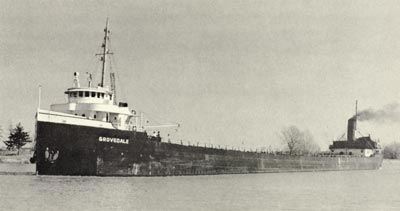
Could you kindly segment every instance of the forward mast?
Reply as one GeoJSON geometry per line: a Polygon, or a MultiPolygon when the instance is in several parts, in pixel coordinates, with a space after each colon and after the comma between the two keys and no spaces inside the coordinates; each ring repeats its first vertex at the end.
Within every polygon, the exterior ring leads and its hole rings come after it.
{"type": "Polygon", "coordinates": [[[105,74],[107,66],[107,58],[109,54],[113,54],[110,52],[109,53],[108,45],[110,30],[109,31],[108,26],[109,22],[107,17],[106,24],[106,26],[104,30],[105,34],[104,39],[102,46],[103,50],[102,54],[98,54],[96,55],[101,55],[102,65],[102,70],[101,81],[100,86],[103,87],[105,86],[105,74]]]}

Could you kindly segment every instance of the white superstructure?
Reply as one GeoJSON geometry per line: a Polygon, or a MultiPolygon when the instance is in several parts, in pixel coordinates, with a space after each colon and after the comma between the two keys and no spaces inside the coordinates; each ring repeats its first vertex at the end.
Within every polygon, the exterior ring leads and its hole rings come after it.
{"type": "Polygon", "coordinates": [[[100,55],[102,63],[102,72],[101,83],[96,87],[91,87],[91,74],[88,78],[88,87],[81,87],[79,80],[79,73],[75,72],[74,77],[73,87],[66,90],[65,93],[67,96],[67,102],[59,104],[52,104],[49,111],[38,109],[37,119],[40,121],[48,121],[58,123],[72,124],[85,126],[89,126],[109,128],[113,128],[121,130],[136,130],[140,131],[144,130],[139,120],[140,116],[136,116],[134,111],[129,110],[127,103],[120,103],[117,106],[114,98],[115,93],[106,86],[105,85],[105,77],[107,58],[110,53],[108,47],[109,34],[110,32],[108,28],[108,20],[107,18],[104,40],[102,45],[103,51],[100,55]]]}
{"type": "Polygon", "coordinates": [[[68,98],[68,102],[60,104],[52,104],[49,110],[53,111],[76,116],[82,117],[86,119],[112,123],[111,124],[117,129],[122,129],[129,130],[136,126],[136,121],[132,122],[135,115],[129,109],[125,103],[120,103],[120,105],[114,105],[112,100],[113,96],[112,92],[102,87],[93,88],[89,87],[80,87],[76,88],[71,88],[66,91],[68,98]]]}

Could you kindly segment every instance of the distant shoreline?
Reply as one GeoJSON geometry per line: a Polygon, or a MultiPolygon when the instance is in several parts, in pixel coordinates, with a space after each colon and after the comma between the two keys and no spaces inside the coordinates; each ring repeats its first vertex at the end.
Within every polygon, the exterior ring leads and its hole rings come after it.
{"type": "Polygon", "coordinates": [[[32,149],[26,148],[28,149],[21,149],[18,155],[17,156],[17,151],[13,150],[14,151],[0,149],[0,163],[19,164],[30,164],[30,163],[29,159],[32,157],[33,153],[32,149]]]}
{"type": "Polygon", "coordinates": [[[17,155],[17,151],[10,151],[5,149],[0,149],[0,175],[34,175],[36,170],[36,165],[30,163],[29,159],[32,157],[33,153],[32,149],[26,148],[28,149],[21,149],[19,155],[17,155]]]}
{"type": "Polygon", "coordinates": [[[34,164],[14,164],[0,163],[0,175],[35,175],[36,169],[36,165],[34,164]]]}

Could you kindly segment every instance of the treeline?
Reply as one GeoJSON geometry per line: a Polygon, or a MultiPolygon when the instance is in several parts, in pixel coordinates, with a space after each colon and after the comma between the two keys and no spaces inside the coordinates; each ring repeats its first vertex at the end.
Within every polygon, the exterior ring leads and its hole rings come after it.
{"type": "Polygon", "coordinates": [[[384,151],[383,152],[384,158],[391,159],[400,159],[400,143],[394,142],[384,147],[384,151]]]}

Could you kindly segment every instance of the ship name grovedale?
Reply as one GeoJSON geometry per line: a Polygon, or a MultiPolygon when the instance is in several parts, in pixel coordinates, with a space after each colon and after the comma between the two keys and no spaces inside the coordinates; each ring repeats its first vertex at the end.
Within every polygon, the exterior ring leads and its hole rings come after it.
{"type": "Polygon", "coordinates": [[[99,140],[101,142],[109,142],[116,143],[129,144],[129,139],[112,138],[108,137],[101,137],[100,135],[99,140]]]}

